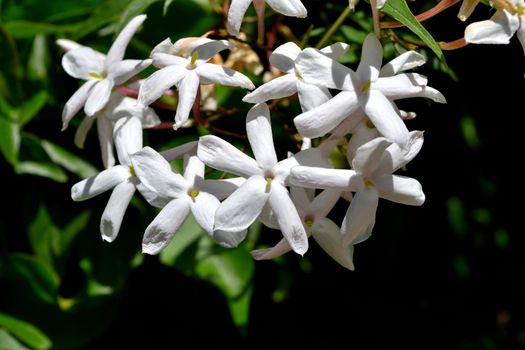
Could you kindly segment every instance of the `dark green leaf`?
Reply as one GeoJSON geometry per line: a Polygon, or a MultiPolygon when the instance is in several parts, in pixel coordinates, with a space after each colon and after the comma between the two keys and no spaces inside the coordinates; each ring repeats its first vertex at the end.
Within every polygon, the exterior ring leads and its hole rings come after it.
{"type": "Polygon", "coordinates": [[[39,176],[48,178],[58,182],[62,183],[67,181],[67,176],[61,168],[55,164],[50,162],[42,162],[24,161],[17,164],[15,170],[19,174],[27,174],[39,176]]]}
{"type": "Polygon", "coordinates": [[[0,350],[30,350],[30,349],[21,344],[18,340],[5,329],[0,327],[0,350]]]}
{"type": "Polygon", "coordinates": [[[388,0],[381,11],[387,14],[398,21],[402,23],[428,45],[440,60],[444,60],[443,52],[433,37],[415,17],[410,10],[405,0],[388,0]]]}
{"type": "Polygon", "coordinates": [[[48,72],[48,67],[50,59],[49,56],[49,50],[47,44],[47,39],[45,35],[38,34],[33,41],[33,43],[28,62],[28,77],[33,80],[43,80],[47,78],[48,72]]]}
{"type": "Polygon", "coordinates": [[[163,13],[164,17],[166,15],[170,5],[171,5],[174,0],[165,0],[164,2],[163,9],[163,13]]]}
{"type": "Polygon", "coordinates": [[[116,33],[119,33],[126,25],[131,19],[145,12],[146,9],[154,3],[161,0],[131,0],[125,8],[120,17],[119,23],[117,27],[116,33]]]}
{"type": "Polygon", "coordinates": [[[45,350],[51,348],[52,344],[49,338],[41,331],[30,323],[21,320],[6,314],[0,312],[0,325],[9,331],[24,343],[33,348],[39,350],[45,350]]]}
{"type": "Polygon", "coordinates": [[[84,211],[78,215],[69,223],[63,228],[60,237],[60,243],[58,248],[59,249],[55,251],[57,255],[62,255],[67,252],[74,238],[86,227],[89,222],[90,216],[90,211],[84,211]]]}
{"type": "Polygon", "coordinates": [[[21,136],[20,133],[20,126],[16,123],[0,117],[0,149],[8,162],[14,166],[17,164],[20,147],[21,136]]]}
{"type": "MultiPolygon", "coordinates": [[[[79,24],[78,29],[73,35],[73,39],[77,40],[99,29],[105,25],[117,22],[120,18],[123,9],[128,5],[129,1],[127,0],[111,0],[109,1],[105,1],[95,8],[89,18],[79,24]]],[[[114,30],[116,30],[116,25],[114,30]]]]}
{"type": "Polygon", "coordinates": [[[170,243],[160,254],[160,260],[163,264],[171,266],[175,265],[177,259],[188,246],[195,242],[198,238],[202,237],[206,234],[191,215],[183,224],[179,229],[173,240],[170,243]]]}
{"type": "Polygon", "coordinates": [[[15,20],[17,21],[12,21],[5,24],[5,28],[14,38],[18,39],[31,38],[37,35],[42,34],[42,35],[55,34],[55,35],[60,34],[70,33],[76,30],[78,26],[70,25],[58,25],[47,23],[34,22],[23,20],[15,20]]]}
{"type": "Polygon", "coordinates": [[[60,237],[60,232],[51,219],[45,205],[40,205],[38,212],[35,218],[31,223],[29,227],[29,238],[34,254],[49,265],[52,266],[54,262],[54,252],[59,241],[60,237]]]}
{"type": "Polygon", "coordinates": [[[19,122],[21,126],[22,126],[29,122],[33,118],[34,118],[39,111],[44,107],[47,101],[48,97],[47,93],[44,91],[40,91],[27,100],[19,109],[19,122]]]}
{"type": "Polygon", "coordinates": [[[2,266],[2,274],[17,282],[21,281],[24,285],[18,288],[23,288],[27,291],[29,291],[42,301],[49,304],[56,304],[59,282],[59,278],[56,273],[52,270],[50,266],[32,256],[19,253],[11,253],[6,261],[2,266]]]}
{"type": "Polygon", "coordinates": [[[46,140],[42,140],[41,145],[53,162],[60,165],[71,172],[77,175],[81,178],[85,178],[90,177],[96,175],[99,171],[94,167],[90,164],[72,153],[57,145],[46,140]]]}

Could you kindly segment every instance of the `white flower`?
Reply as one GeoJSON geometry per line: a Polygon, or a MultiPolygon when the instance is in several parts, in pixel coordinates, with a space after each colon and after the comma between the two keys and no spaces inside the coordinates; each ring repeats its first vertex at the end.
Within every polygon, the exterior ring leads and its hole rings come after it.
{"type": "Polygon", "coordinates": [[[199,225],[211,236],[213,232],[215,213],[219,204],[219,199],[213,194],[213,190],[224,187],[223,193],[228,195],[237,188],[232,182],[213,180],[204,180],[204,164],[194,155],[186,155],[185,159],[184,176],[173,171],[165,158],[149,147],[145,147],[140,151],[130,156],[136,173],[142,184],[152,192],[161,194],[168,199],[167,203],[146,230],[143,239],[142,248],[144,253],[153,254],[159,253],[170,241],[191,212],[199,225]]]}
{"type": "Polygon", "coordinates": [[[231,69],[215,64],[207,63],[215,54],[225,49],[230,48],[230,44],[225,40],[214,40],[203,38],[187,38],[179,40],[173,45],[168,38],[158,45],[152,52],[153,64],[160,69],[145,80],[140,89],[138,100],[144,105],[149,105],[161,96],[170,87],[176,85],[179,92],[177,109],[174,128],[176,129],[186,122],[194,103],[200,84],[216,83],[228,86],[237,86],[252,90],[254,87],[253,83],[244,75],[231,69]]]}
{"type": "Polygon", "coordinates": [[[261,16],[264,12],[264,8],[265,2],[274,10],[287,16],[303,18],[307,16],[307,10],[301,2],[300,0],[232,0],[228,13],[227,24],[228,32],[232,35],[239,37],[242,20],[251,2],[253,1],[256,11],[261,16]]]}
{"type": "Polygon", "coordinates": [[[115,123],[113,138],[114,138],[120,165],[116,165],[109,168],[92,177],[88,178],[77,183],[71,188],[71,196],[74,201],[81,201],[89,199],[102,193],[110,189],[114,189],[103,213],[100,225],[100,229],[102,237],[105,241],[111,242],[117,237],[125,212],[130,201],[137,187],[146,198],[153,198],[157,195],[147,193],[147,189],[143,188],[135,174],[128,155],[136,152],[142,148],[142,128],[141,119],[134,117],[125,117],[118,119],[115,123]]]}
{"type": "Polygon", "coordinates": [[[97,122],[97,128],[103,163],[105,168],[112,167],[115,163],[113,148],[114,142],[113,138],[115,122],[121,118],[137,118],[140,122],[142,128],[149,128],[159,124],[160,120],[153,109],[149,108],[144,108],[136,104],[137,100],[123,95],[118,92],[113,92],[105,108],[91,116],[84,117],[75,134],[75,143],[79,148],[83,148],[87,134],[95,121],[97,122]]]}
{"type": "Polygon", "coordinates": [[[525,1],[521,0],[500,0],[493,3],[498,9],[494,15],[488,20],[472,23],[465,28],[465,41],[468,43],[483,44],[507,44],[515,33],[525,51],[525,1]]]}
{"type": "MultiPolygon", "coordinates": [[[[151,64],[151,60],[123,60],[126,48],[134,33],[146,18],[146,15],[141,15],[132,19],[119,34],[106,56],[88,47],[82,46],[70,50],[63,56],[62,63],[63,68],[70,76],[87,81],[73,95],[64,106],[62,117],[63,123],[63,130],[67,128],[69,121],[83,106],[86,115],[91,116],[104,108],[108,101],[112,90],[115,85],[121,84],[151,64]]],[[[75,46],[72,42],[62,42],[68,49],[75,46]]]]}
{"type": "Polygon", "coordinates": [[[394,74],[402,67],[403,71],[413,61],[414,66],[420,63],[417,55],[403,57],[409,62],[395,62],[395,65],[389,65],[385,72],[381,67],[383,51],[380,43],[374,34],[369,34],[365,39],[360,63],[356,72],[332,60],[315,49],[305,49],[298,57],[296,65],[299,69],[304,80],[318,85],[344,90],[327,102],[315,108],[296,117],[294,121],[299,132],[305,137],[320,137],[331,131],[347,118],[351,117],[357,110],[362,109],[382,135],[401,146],[408,141],[408,130],[398,114],[397,109],[393,104],[393,100],[411,97],[427,97],[437,102],[444,103],[445,99],[440,92],[428,86],[426,77],[413,73],[394,74]]]}
{"type": "MultiPolygon", "coordinates": [[[[321,247],[328,254],[337,262],[348,269],[354,270],[353,259],[353,245],[346,247],[341,246],[341,237],[340,228],[330,219],[326,217],[340,197],[341,192],[337,190],[324,190],[312,199],[309,192],[303,188],[292,186],[290,189],[291,197],[299,213],[308,236],[312,236],[321,247]]],[[[284,238],[272,248],[266,249],[255,250],[251,252],[252,256],[257,260],[273,259],[290,251],[291,247],[284,238]]]]}
{"type": "Polygon", "coordinates": [[[375,223],[375,216],[379,197],[395,202],[408,205],[422,205],[425,199],[420,183],[415,179],[391,174],[405,165],[417,155],[423,143],[423,133],[418,131],[410,132],[410,138],[405,148],[401,148],[396,144],[392,144],[384,138],[377,138],[365,144],[358,149],[352,163],[353,170],[335,169],[321,169],[313,167],[298,166],[291,169],[290,182],[295,185],[312,188],[328,188],[356,192],[343,221],[341,229],[343,236],[342,242],[344,246],[358,243],[369,237],[375,223]]]}
{"type": "Polygon", "coordinates": [[[217,210],[215,221],[214,238],[223,245],[229,247],[235,247],[245,238],[246,230],[260,215],[267,203],[274,213],[283,234],[293,250],[301,255],[305,253],[308,247],[307,236],[298,213],[290,198],[286,188],[288,175],[291,168],[299,164],[326,164],[322,151],[311,149],[300,152],[292,157],[278,162],[273,143],[269,109],[265,104],[257,104],[248,113],[246,127],[248,137],[255,159],[251,158],[227,142],[217,137],[209,135],[200,138],[197,154],[202,161],[211,167],[244,177],[248,179],[236,191],[223,201],[217,210]]]}
{"type": "MultiPolygon", "coordinates": [[[[308,111],[322,104],[327,101],[332,97],[327,88],[304,82],[301,76],[301,72],[295,67],[295,62],[302,50],[294,42],[288,42],[275,49],[269,59],[271,64],[278,69],[286,74],[275,79],[259,87],[255,90],[244,97],[243,101],[251,103],[258,103],[265,102],[272,99],[276,99],[290,96],[297,93],[303,112],[308,111]]],[[[331,58],[336,59],[343,55],[348,48],[348,45],[343,43],[335,43],[319,51],[331,58]]]]}

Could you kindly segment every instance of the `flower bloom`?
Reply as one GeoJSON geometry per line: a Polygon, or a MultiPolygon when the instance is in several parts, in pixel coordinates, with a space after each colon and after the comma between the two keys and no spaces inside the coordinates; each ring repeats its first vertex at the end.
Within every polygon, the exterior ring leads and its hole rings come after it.
{"type": "Polygon", "coordinates": [[[215,40],[204,38],[185,38],[178,41],[174,44],[167,38],[152,51],[153,65],[160,69],[145,80],[140,89],[138,98],[141,104],[149,105],[161,96],[166,90],[175,85],[179,91],[177,109],[175,120],[174,129],[178,128],[187,121],[197,95],[200,84],[216,83],[228,86],[242,87],[250,90],[254,88],[253,83],[244,75],[229,68],[207,62],[215,55],[224,49],[231,48],[227,40],[215,40]]]}
{"type": "Polygon", "coordinates": [[[87,116],[92,116],[104,108],[110,99],[111,92],[114,86],[121,84],[147,67],[151,64],[151,60],[123,60],[126,48],[133,35],[146,18],[146,15],[141,15],[132,19],[119,34],[106,56],[88,47],[83,46],[77,47],[70,42],[61,42],[68,48],[73,48],[64,55],[62,61],[63,69],[72,77],[86,81],[71,97],[65,104],[62,115],[63,130],[67,128],[69,122],[78,111],[83,107],[87,116]]]}

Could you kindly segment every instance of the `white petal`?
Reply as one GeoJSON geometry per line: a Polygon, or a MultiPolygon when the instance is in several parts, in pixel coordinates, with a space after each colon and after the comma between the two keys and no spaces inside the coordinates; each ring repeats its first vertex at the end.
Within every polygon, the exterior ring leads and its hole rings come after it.
{"type": "Polygon", "coordinates": [[[226,248],[232,248],[236,247],[245,239],[247,235],[247,229],[237,232],[225,231],[216,229],[213,233],[213,239],[220,245],[226,248]]]}
{"type": "Polygon", "coordinates": [[[293,250],[302,256],[308,249],[308,239],[301,219],[285,187],[279,184],[273,183],[271,187],[270,197],[269,197],[268,202],[277,218],[281,231],[293,250]]]}
{"type": "Polygon", "coordinates": [[[359,95],[359,101],[366,114],[381,134],[391,141],[403,146],[407,143],[409,136],[408,128],[392,106],[391,102],[380,92],[372,89],[367,94],[359,95]]]}
{"type": "Polygon", "coordinates": [[[292,250],[287,240],[283,238],[277,243],[274,247],[266,249],[260,249],[251,251],[250,253],[255,260],[269,260],[283,255],[287,253],[292,250]]]}
{"type": "Polygon", "coordinates": [[[356,72],[360,83],[364,83],[367,80],[375,81],[378,78],[381,67],[383,55],[383,50],[381,44],[378,39],[374,33],[369,33],[365,39],[363,45],[362,50],[361,59],[360,63],[356,72]]]}
{"type": "Polygon", "coordinates": [[[234,177],[236,178],[231,178],[215,180],[204,180],[201,189],[204,191],[212,194],[220,200],[222,200],[226,198],[234,192],[241,185],[247,180],[242,177],[234,177]]]}
{"type": "Polygon", "coordinates": [[[126,181],[121,183],[114,188],[101,218],[100,229],[103,240],[109,242],[113,242],[118,235],[125,212],[133,195],[135,192],[135,186],[131,181],[126,181]]]}
{"type": "Polygon", "coordinates": [[[333,258],[337,263],[350,270],[354,270],[353,257],[353,246],[341,246],[341,232],[339,227],[332,221],[326,218],[321,218],[315,222],[312,228],[312,236],[325,252],[333,258]]]}
{"type": "Polygon", "coordinates": [[[346,157],[349,164],[351,164],[355,156],[357,149],[368,142],[376,138],[381,136],[376,128],[372,125],[367,125],[370,123],[368,119],[364,120],[352,133],[351,139],[348,143],[346,157]]]}
{"type": "Polygon", "coordinates": [[[421,66],[426,62],[424,56],[415,51],[411,50],[403,53],[383,66],[380,71],[380,76],[383,77],[393,76],[399,73],[421,66]]]}
{"type": "Polygon", "coordinates": [[[94,86],[97,81],[95,80],[90,80],[83,84],[70,98],[66,103],[63,110],[62,115],[62,121],[63,123],[62,130],[65,130],[67,128],[70,121],[80,110],[84,105],[89,96],[91,88],[94,86]]]}
{"type": "Polygon", "coordinates": [[[291,169],[289,180],[291,184],[308,188],[333,189],[337,189],[347,191],[352,190],[354,191],[361,187],[362,178],[353,170],[339,169],[332,169],[312,167],[302,166],[296,166],[291,169]]]}
{"type": "Polygon", "coordinates": [[[345,43],[339,42],[335,43],[321,49],[320,51],[325,55],[332,59],[336,60],[343,56],[347,51],[349,49],[349,45],[345,43]]]}
{"type": "Polygon", "coordinates": [[[313,200],[311,204],[311,209],[315,216],[318,218],[326,217],[338,201],[341,195],[341,191],[337,190],[327,189],[318,194],[313,200]]]}
{"type": "Polygon", "coordinates": [[[213,168],[244,177],[249,177],[255,174],[261,174],[262,172],[256,161],[239,150],[229,143],[216,136],[211,135],[207,135],[200,138],[197,154],[200,159],[206,164],[213,168]]]}
{"type": "Polygon", "coordinates": [[[387,0],[376,0],[376,7],[377,9],[381,9],[386,4],[387,0]]]}
{"type": "Polygon", "coordinates": [[[204,178],[204,174],[205,166],[203,162],[195,155],[191,156],[185,155],[185,161],[187,157],[186,164],[184,168],[184,177],[188,183],[193,184],[195,187],[197,182],[200,186],[200,184],[204,178]]]}
{"type": "Polygon", "coordinates": [[[505,10],[499,10],[488,20],[472,23],[465,28],[464,38],[467,43],[486,44],[509,44],[510,39],[519,28],[519,16],[511,14],[505,10]]]}
{"type": "Polygon", "coordinates": [[[305,48],[298,56],[296,62],[296,68],[305,82],[311,83],[318,86],[322,86],[328,88],[342,89],[353,90],[352,77],[355,73],[350,69],[335,61],[328,57],[318,50],[311,48],[305,48]]]}
{"type": "Polygon", "coordinates": [[[117,154],[120,164],[125,165],[132,165],[128,156],[141,150],[143,146],[143,140],[142,125],[140,119],[135,117],[119,118],[115,123],[113,134],[117,152],[117,154]]]}
{"type": "Polygon", "coordinates": [[[113,65],[123,59],[128,44],[134,34],[137,30],[140,25],[144,22],[147,17],[146,15],[140,15],[133,18],[123,29],[119,34],[112,45],[107,54],[107,57],[105,63],[106,70],[110,70],[113,65]]]}
{"type": "MultiPolygon", "coordinates": [[[[113,125],[112,121],[107,118],[103,115],[99,115],[101,116],[96,117],[98,137],[101,153],[102,161],[105,168],[111,167],[115,165],[115,158],[113,148],[113,125]]],[[[121,165],[126,165],[125,163],[121,165]]]]}
{"type": "Polygon", "coordinates": [[[348,117],[359,107],[357,95],[352,91],[343,91],[325,103],[294,118],[294,123],[300,134],[304,137],[314,138],[323,136],[330,131],[339,125],[344,119],[348,117]]]}
{"type": "Polygon", "coordinates": [[[293,74],[286,74],[286,75],[279,77],[268,82],[258,87],[258,88],[246,95],[243,99],[244,102],[253,103],[261,103],[270,100],[282,98],[290,96],[297,92],[297,85],[298,81],[297,77],[293,74]]]}
{"type": "Polygon", "coordinates": [[[269,60],[271,65],[283,72],[288,72],[294,69],[295,65],[295,61],[301,51],[299,46],[292,42],[288,42],[278,47],[274,50],[270,56],[269,60]]]}
{"type": "Polygon", "coordinates": [[[308,196],[307,189],[301,187],[295,186],[290,186],[290,196],[294,205],[295,205],[300,216],[303,217],[314,211],[310,209],[311,201],[308,196]]]}
{"type": "Polygon", "coordinates": [[[220,52],[226,49],[231,49],[235,47],[235,46],[231,44],[228,40],[214,40],[206,38],[199,38],[196,43],[195,41],[196,47],[192,49],[192,53],[197,51],[199,60],[207,61],[220,52]]]}
{"type": "Polygon", "coordinates": [[[220,204],[219,200],[214,196],[208,193],[201,191],[195,198],[193,201],[190,201],[190,208],[193,215],[196,221],[208,234],[213,235],[213,231],[216,211],[220,204]]]}
{"type": "Polygon", "coordinates": [[[342,240],[342,245],[345,246],[353,245],[361,242],[370,237],[375,223],[376,212],[379,198],[375,188],[364,188],[355,194],[345,216],[341,227],[341,231],[343,235],[342,240]]]}
{"type": "Polygon", "coordinates": [[[421,184],[416,180],[412,178],[396,175],[389,176],[387,175],[376,180],[376,186],[380,197],[394,202],[404,204],[406,205],[419,206],[423,204],[425,200],[425,196],[423,192],[421,184]]]}
{"type": "Polygon", "coordinates": [[[198,141],[193,141],[186,143],[171,149],[164,151],[160,152],[160,153],[166,160],[171,161],[177,159],[183,158],[186,154],[190,154],[191,155],[196,154],[198,143],[198,141]]]}
{"type": "Polygon", "coordinates": [[[114,187],[131,177],[131,174],[128,168],[123,166],[114,166],[114,167],[107,169],[92,177],[82,180],[74,185],[71,190],[71,196],[74,201],[81,201],[89,199],[114,187]]]}
{"type": "Polygon", "coordinates": [[[195,71],[201,79],[203,79],[207,82],[211,82],[219,84],[226,86],[241,87],[250,90],[254,89],[255,87],[249,78],[243,74],[226,67],[221,66],[216,64],[206,63],[198,65],[195,71]]]}
{"type": "Polygon", "coordinates": [[[388,147],[380,164],[376,172],[379,174],[390,174],[403,167],[411,161],[418,154],[422,147],[424,139],[422,131],[410,131],[410,137],[405,147],[401,148],[397,144],[393,144],[388,147]]]}
{"type": "Polygon", "coordinates": [[[277,158],[273,141],[269,107],[264,103],[260,103],[251,108],[247,115],[246,126],[247,136],[256,160],[260,167],[268,170],[277,164],[277,158]]]}
{"type": "Polygon", "coordinates": [[[346,118],[338,125],[331,131],[330,139],[338,139],[345,136],[349,134],[354,134],[358,131],[358,126],[362,123],[365,116],[363,109],[359,107],[348,117],[346,118]]]}
{"type": "Polygon", "coordinates": [[[74,138],[74,142],[76,146],[82,149],[84,148],[85,140],[87,136],[87,134],[91,128],[96,118],[97,117],[86,117],[88,116],[84,117],[75,134],[74,138]]]}
{"type": "Polygon", "coordinates": [[[242,23],[243,18],[252,0],[232,0],[230,6],[227,19],[227,29],[230,34],[234,36],[239,37],[240,33],[239,31],[242,23]]]}
{"type": "Polygon", "coordinates": [[[258,218],[258,219],[261,223],[267,227],[277,230],[281,230],[280,229],[279,223],[275,214],[268,203],[267,202],[258,218]]]}
{"type": "Polygon", "coordinates": [[[306,83],[298,79],[297,83],[297,87],[298,95],[302,110],[304,112],[311,110],[323,104],[332,98],[332,96],[327,88],[319,87],[315,85],[306,83]]]}
{"type": "Polygon", "coordinates": [[[111,79],[102,79],[97,82],[89,92],[89,95],[86,102],[84,107],[84,111],[88,116],[92,116],[96,113],[100,111],[105,107],[109,100],[114,83],[111,79]]]}
{"type": "Polygon", "coordinates": [[[178,102],[177,109],[175,117],[175,121],[174,130],[181,126],[187,121],[194,104],[199,86],[200,85],[199,78],[195,71],[189,71],[181,81],[179,82],[177,87],[179,92],[178,97],[179,97],[178,102]]]}
{"type": "Polygon", "coordinates": [[[463,0],[457,17],[462,21],[465,21],[473,12],[475,8],[481,0],[463,0]]]}
{"type": "Polygon", "coordinates": [[[187,181],[179,174],[173,172],[168,162],[158,153],[150,147],[145,147],[140,151],[129,156],[130,157],[135,173],[144,186],[167,197],[176,198],[182,196],[186,196],[188,188],[189,187],[187,181]]]}
{"type": "Polygon", "coordinates": [[[516,33],[518,39],[521,44],[522,48],[524,51],[525,54],[525,21],[524,19],[520,19],[520,25],[516,33]]]}
{"type": "Polygon", "coordinates": [[[427,81],[426,77],[419,74],[411,73],[405,73],[390,77],[379,78],[377,81],[373,83],[373,89],[381,91],[382,94],[390,99],[399,99],[417,97],[424,97],[429,98],[438,103],[446,103],[445,97],[437,90],[426,85],[427,81]]]}
{"type": "Polygon", "coordinates": [[[146,68],[151,65],[152,61],[150,58],[145,60],[127,60],[119,61],[109,68],[108,73],[108,78],[113,79],[116,85],[122,84],[129,80],[129,79],[145,69],[146,68]]]}
{"type": "Polygon", "coordinates": [[[56,42],[57,45],[61,47],[64,51],[70,51],[81,47],[84,46],[72,40],[66,39],[57,39],[56,42]]]}
{"type": "Polygon", "coordinates": [[[152,55],[152,62],[154,66],[161,69],[170,66],[177,66],[181,68],[185,68],[189,63],[188,59],[170,54],[164,53],[156,53],[152,55]]]}
{"type": "Polygon", "coordinates": [[[66,73],[75,78],[86,80],[93,79],[95,75],[103,75],[104,70],[103,61],[98,52],[88,47],[82,46],[65,53],[62,59],[62,66],[66,73]]]}
{"type": "Polygon", "coordinates": [[[146,79],[140,87],[138,99],[140,103],[146,106],[158,99],[167,90],[171,87],[179,83],[182,78],[187,74],[187,70],[183,67],[175,66],[168,66],[155,72],[146,79]]]}
{"type": "MultiPolygon", "coordinates": [[[[226,232],[239,232],[248,228],[257,218],[261,212],[270,194],[266,180],[260,176],[255,175],[249,178],[234,192],[225,200],[221,204],[217,210],[215,220],[215,230],[226,232]]],[[[225,244],[234,242],[223,242],[225,244]]]]}
{"type": "MultiPolygon", "coordinates": [[[[154,54],[160,53],[167,54],[171,57],[173,55],[175,50],[174,45],[171,41],[172,40],[168,37],[154,47],[151,52],[149,56],[153,58],[154,54]]],[[[155,63],[154,64],[156,67],[155,63]]]]}
{"type": "Polygon", "coordinates": [[[157,254],[168,245],[177,231],[184,222],[189,214],[190,210],[190,199],[187,195],[173,200],[166,205],[160,212],[147,228],[144,235],[142,243],[142,249],[143,253],[152,254],[157,254]]]}
{"type": "Polygon", "coordinates": [[[307,16],[307,11],[303,4],[302,4],[300,0],[266,0],[266,3],[276,11],[285,15],[288,16],[303,18],[307,16]]]}
{"type": "Polygon", "coordinates": [[[369,178],[379,165],[382,158],[384,154],[386,149],[390,146],[391,142],[382,137],[379,137],[368,142],[357,149],[355,156],[352,162],[352,168],[361,175],[365,178],[369,178]]]}

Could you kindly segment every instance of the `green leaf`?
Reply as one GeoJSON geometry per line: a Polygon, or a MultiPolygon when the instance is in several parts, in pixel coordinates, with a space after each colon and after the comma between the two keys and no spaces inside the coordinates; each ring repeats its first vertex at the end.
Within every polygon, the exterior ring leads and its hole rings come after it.
{"type": "Polygon", "coordinates": [[[245,334],[247,331],[247,327],[249,319],[249,315],[251,298],[253,293],[253,287],[249,287],[237,298],[228,300],[230,311],[234,324],[245,334]]]}
{"type": "Polygon", "coordinates": [[[174,0],[165,0],[164,2],[163,9],[163,13],[164,17],[166,15],[170,5],[171,5],[174,0]]]}
{"type": "Polygon", "coordinates": [[[64,171],[60,167],[53,163],[49,162],[40,162],[28,161],[24,161],[17,164],[15,170],[19,174],[28,174],[48,178],[57,182],[62,183],[66,182],[68,178],[64,171]]]}
{"type": "Polygon", "coordinates": [[[30,255],[19,253],[10,253],[0,271],[14,282],[21,282],[25,285],[19,287],[35,295],[40,301],[50,304],[56,304],[57,295],[60,281],[58,275],[52,270],[50,266],[30,255]]]}
{"type": "Polygon", "coordinates": [[[18,163],[18,159],[20,147],[21,138],[20,131],[20,126],[16,123],[0,117],[0,149],[8,162],[14,166],[18,163]]]}
{"type": "Polygon", "coordinates": [[[444,61],[444,57],[443,52],[435,40],[425,28],[416,18],[410,10],[405,0],[388,0],[381,11],[387,14],[398,21],[402,23],[428,45],[440,60],[444,61]]]}
{"type": "Polygon", "coordinates": [[[0,350],[30,350],[30,349],[21,344],[18,340],[5,329],[0,327],[0,350]]]}
{"type": "Polygon", "coordinates": [[[52,344],[51,340],[41,331],[30,323],[21,320],[6,314],[0,312],[0,326],[2,326],[8,330],[19,339],[24,343],[33,348],[39,350],[46,350],[51,348],[52,344]]]}
{"type": "Polygon", "coordinates": [[[22,126],[29,122],[33,118],[37,115],[37,114],[46,104],[48,97],[47,93],[44,91],[40,91],[31,97],[20,107],[19,112],[19,122],[21,126],[22,126]]]}
{"type": "Polygon", "coordinates": [[[35,22],[23,20],[16,20],[5,23],[5,28],[13,37],[17,39],[32,38],[39,34],[44,35],[55,34],[61,34],[70,33],[76,30],[78,26],[72,25],[58,25],[47,23],[35,22]]]}
{"type": "Polygon", "coordinates": [[[119,23],[117,27],[116,33],[120,32],[132,18],[145,12],[146,9],[154,3],[161,0],[133,0],[128,2],[129,3],[123,11],[120,17],[119,23]]]}
{"type": "Polygon", "coordinates": [[[83,160],[79,157],[59,146],[46,140],[42,140],[41,145],[53,162],[60,165],[69,171],[77,175],[81,178],[87,178],[96,175],[99,171],[89,163],[83,160]]]}
{"type": "Polygon", "coordinates": [[[41,204],[35,218],[31,223],[29,227],[29,240],[34,253],[39,258],[51,266],[54,264],[54,252],[59,243],[60,235],[60,231],[53,222],[45,206],[41,204]]]}
{"type": "MultiPolygon", "coordinates": [[[[103,26],[111,23],[118,22],[123,9],[125,9],[128,4],[129,0],[111,0],[102,2],[99,6],[94,8],[90,17],[78,25],[78,28],[75,32],[72,37],[73,40],[77,40],[97,30],[103,26]]],[[[116,25],[113,29],[113,33],[116,29],[116,25]]]]}
{"type": "Polygon", "coordinates": [[[33,41],[33,43],[28,61],[28,77],[33,80],[45,80],[48,75],[48,66],[50,61],[49,52],[47,44],[47,40],[46,35],[38,34],[33,41]]]}
{"type": "Polygon", "coordinates": [[[62,255],[67,252],[73,240],[87,225],[89,221],[91,214],[89,211],[84,211],[78,215],[62,229],[58,249],[55,251],[57,255],[62,255]]]}

